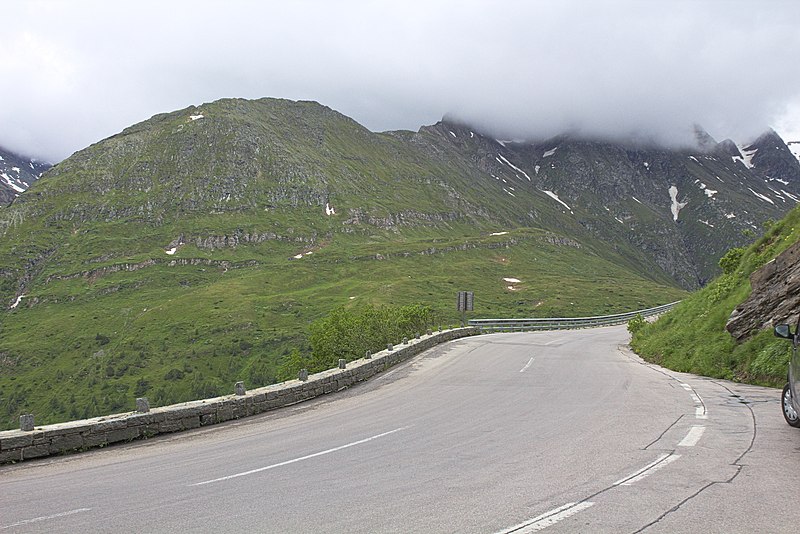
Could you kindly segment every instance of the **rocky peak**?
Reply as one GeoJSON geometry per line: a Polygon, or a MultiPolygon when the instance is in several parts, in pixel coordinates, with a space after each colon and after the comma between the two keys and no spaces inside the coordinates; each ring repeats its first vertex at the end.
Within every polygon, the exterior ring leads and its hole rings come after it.
{"type": "Polygon", "coordinates": [[[15,153],[0,147],[0,204],[7,205],[33,184],[51,165],[42,161],[15,153]]]}
{"type": "Polygon", "coordinates": [[[717,147],[717,143],[715,139],[705,130],[701,126],[696,124],[694,127],[694,134],[697,145],[699,149],[703,152],[709,152],[713,150],[717,147]]]}
{"type": "Polygon", "coordinates": [[[768,181],[777,182],[784,186],[792,186],[791,192],[796,192],[800,190],[800,163],[785,142],[775,131],[770,129],[759,137],[746,148],[751,151],[756,151],[751,156],[751,162],[754,168],[762,173],[768,181]]]}

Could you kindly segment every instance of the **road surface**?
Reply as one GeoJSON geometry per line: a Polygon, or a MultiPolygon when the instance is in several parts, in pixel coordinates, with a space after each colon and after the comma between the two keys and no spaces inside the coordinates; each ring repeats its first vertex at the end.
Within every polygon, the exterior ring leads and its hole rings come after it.
{"type": "Polygon", "coordinates": [[[484,335],[443,344],[350,390],[266,414],[221,425],[90,452],[0,467],[0,532],[279,532],[373,533],[626,532],[669,533],[798,532],[800,524],[796,511],[800,494],[800,432],[782,422],[778,391],[672,372],[641,361],[624,347],[628,337],[624,326],[586,330],[484,335]]]}

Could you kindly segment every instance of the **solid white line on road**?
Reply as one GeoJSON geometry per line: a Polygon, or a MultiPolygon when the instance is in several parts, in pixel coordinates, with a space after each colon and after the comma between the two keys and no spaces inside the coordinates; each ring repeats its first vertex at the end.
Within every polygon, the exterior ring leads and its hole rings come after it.
{"type": "Polygon", "coordinates": [[[693,387],[688,384],[683,382],[679,382],[682,387],[691,394],[692,399],[695,404],[695,415],[696,419],[707,419],[708,417],[707,411],[704,403],[702,399],[693,388],[693,387]]]}
{"type": "Polygon", "coordinates": [[[625,485],[631,485],[641,480],[680,458],[680,455],[668,454],[663,454],[653,462],[636,472],[614,483],[614,486],[625,485]]]}
{"type": "Polygon", "coordinates": [[[81,508],[77,509],[64,512],[47,516],[43,516],[30,519],[23,520],[10,525],[4,526],[0,526],[0,530],[5,530],[20,526],[43,521],[64,517],[91,510],[91,508],[81,508]]]}
{"type": "Polygon", "coordinates": [[[705,430],[705,426],[692,426],[688,433],[678,445],[682,447],[691,447],[696,445],[699,441],[703,434],[705,430]]]}
{"type": "Polygon", "coordinates": [[[409,428],[410,427],[406,426],[376,435],[357,441],[301,457],[259,468],[222,477],[192,484],[189,486],[199,486],[227,480],[253,474],[302,461],[335,452],[371,441],[409,428]]]}
{"type": "Polygon", "coordinates": [[[594,503],[585,501],[578,503],[569,503],[529,520],[499,532],[496,534],[525,534],[539,531],[558,522],[574,515],[594,505],[594,503]]]}
{"type": "Polygon", "coordinates": [[[519,372],[522,373],[526,371],[532,364],[534,362],[534,358],[532,357],[527,363],[519,372]]]}

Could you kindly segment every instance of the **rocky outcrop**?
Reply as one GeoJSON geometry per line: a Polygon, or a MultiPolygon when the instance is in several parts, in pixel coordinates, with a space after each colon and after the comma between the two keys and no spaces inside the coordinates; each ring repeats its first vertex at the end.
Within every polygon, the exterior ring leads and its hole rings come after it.
{"type": "Polygon", "coordinates": [[[752,289],[750,296],[733,311],[726,325],[726,330],[738,341],[742,341],[759,330],[781,323],[796,324],[800,313],[800,240],[783,252],[774,260],[768,263],[751,275],[750,282],[752,289]]]}
{"type": "Polygon", "coordinates": [[[8,205],[43,175],[52,165],[25,156],[19,155],[0,147],[0,205],[8,205]]]}

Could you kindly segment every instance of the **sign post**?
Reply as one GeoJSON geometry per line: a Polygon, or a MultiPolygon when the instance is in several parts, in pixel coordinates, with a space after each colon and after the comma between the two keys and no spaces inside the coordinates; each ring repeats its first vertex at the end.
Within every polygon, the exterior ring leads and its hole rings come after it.
{"type": "Polygon", "coordinates": [[[466,311],[474,311],[474,292],[470,291],[459,291],[457,299],[457,311],[461,312],[461,323],[462,327],[466,326],[466,311]]]}

